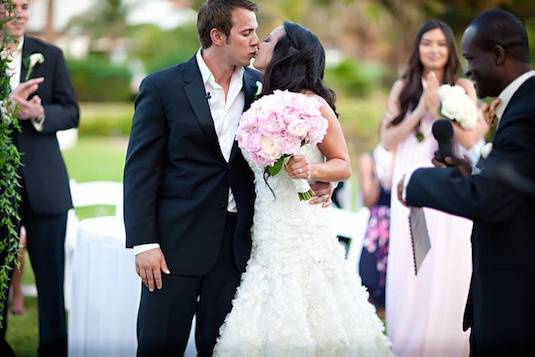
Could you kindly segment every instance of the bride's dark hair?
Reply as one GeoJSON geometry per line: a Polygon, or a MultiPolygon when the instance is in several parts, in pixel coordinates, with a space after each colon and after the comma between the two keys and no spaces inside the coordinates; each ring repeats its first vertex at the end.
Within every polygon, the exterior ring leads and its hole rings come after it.
{"type": "Polygon", "coordinates": [[[264,74],[262,95],[272,94],[275,89],[288,90],[294,92],[301,92],[305,90],[309,90],[322,97],[336,113],[335,101],[336,97],[334,91],[324,85],[323,81],[325,66],[325,52],[323,47],[316,35],[299,24],[285,21],[283,25],[285,34],[279,38],[274,48],[272,58],[265,71],[264,74]]]}

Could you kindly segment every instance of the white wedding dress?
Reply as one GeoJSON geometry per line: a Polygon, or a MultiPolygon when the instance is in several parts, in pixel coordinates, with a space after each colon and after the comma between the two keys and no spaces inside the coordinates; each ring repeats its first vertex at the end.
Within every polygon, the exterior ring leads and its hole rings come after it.
{"type": "MultiPolygon", "coordinates": [[[[391,356],[388,338],[383,333],[384,328],[372,305],[368,303],[368,295],[353,267],[345,262],[343,249],[337,241],[327,209],[300,201],[293,183],[284,169],[277,175],[267,180],[276,197],[265,183],[262,171],[243,153],[255,173],[256,197],[254,221],[252,232],[252,253],[233,303],[233,307],[220,330],[220,335],[214,351],[214,356],[274,356],[391,356]]],[[[317,146],[306,145],[300,149],[309,162],[321,162],[323,157],[317,146]]]]}

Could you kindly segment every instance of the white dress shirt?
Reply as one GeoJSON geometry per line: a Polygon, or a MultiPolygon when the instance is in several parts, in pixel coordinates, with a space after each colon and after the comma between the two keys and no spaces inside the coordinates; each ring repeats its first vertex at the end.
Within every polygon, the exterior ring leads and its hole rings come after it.
{"type": "Polygon", "coordinates": [[[7,74],[10,78],[10,85],[12,92],[20,83],[20,79],[22,67],[22,52],[24,40],[23,37],[18,40],[18,45],[15,51],[10,54],[11,60],[8,66],[7,74]]]}
{"type": "MultiPolygon", "coordinates": [[[[502,117],[511,99],[516,92],[524,82],[535,75],[535,70],[533,70],[525,73],[518,77],[509,84],[499,95],[500,103],[496,108],[495,114],[497,118],[497,128],[498,128],[502,117]]],[[[411,177],[413,172],[409,172],[411,173],[406,174],[404,178],[402,198],[405,200],[406,198],[406,190],[411,177]]],[[[480,170],[474,166],[477,161],[474,157],[473,171],[472,174],[477,174],[480,170]]],[[[479,153],[481,152],[479,149],[479,153]]]]}
{"type": "MultiPolygon", "coordinates": [[[[243,86],[243,78],[244,68],[240,67],[239,69],[235,70],[231,78],[230,84],[226,98],[224,90],[216,81],[210,70],[202,58],[201,50],[199,50],[196,55],[197,62],[200,70],[208,100],[209,105],[221,152],[228,163],[234,142],[240,118],[244,108],[245,100],[245,96],[242,90],[243,86]]],[[[229,188],[229,194],[227,210],[230,212],[237,212],[235,200],[231,190],[229,188]]]]}
{"type": "MultiPolygon", "coordinates": [[[[223,87],[216,82],[212,73],[202,57],[202,52],[200,48],[195,56],[200,70],[210,110],[222,155],[228,163],[234,142],[240,118],[244,108],[245,100],[245,96],[243,92],[243,78],[244,68],[241,67],[235,70],[231,78],[230,85],[226,97],[223,87]]],[[[134,253],[136,255],[142,252],[159,247],[159,243],[151,243],[149,244],[137,245],[133,247],[134,253]]],[[[230,188],[229,189],[227,212],[237,212],[237,207],[234,197],[230,188]]]]}
{"type": "MultiPolygon", "coordinates": [[[[22,53],[24,41],[24,37],[18,38],[18,44],[16,50],[10,54],[11,58],[6,74],[10,77],[10,86],[12,91],[19,86],[22,68],[22,53]]],[[[37,131],[42,132],[45,118],[40,119],[42,120],[36,120],[32,119],[31,121],[34,127],[37,131]]]]}

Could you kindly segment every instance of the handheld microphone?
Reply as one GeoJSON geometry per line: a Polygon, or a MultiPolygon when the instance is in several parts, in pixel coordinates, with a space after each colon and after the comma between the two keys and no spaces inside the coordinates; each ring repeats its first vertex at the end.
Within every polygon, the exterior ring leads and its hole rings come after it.
{"type": "Polygon", "coordinates": [[[210,100],[211,98],[211,92],[207,92],[205,96],[206,100],[210,100]]]}
{"type": "Polygon", "coordinates": [[[444,162],[445,157],[452,157],[453,155],[452,139],[453,135],[453,127],[450,120],[446,119],[438,119],[433,123],[432,130],[433,137],[435,138],[438,143],[438,151],[436,155],[436,159],[440,161],[444,162]]]}

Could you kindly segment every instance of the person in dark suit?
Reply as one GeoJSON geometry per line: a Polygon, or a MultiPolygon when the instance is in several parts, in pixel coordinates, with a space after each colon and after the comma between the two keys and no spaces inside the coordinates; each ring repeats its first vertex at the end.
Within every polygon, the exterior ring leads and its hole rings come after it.
{"type": "MultiPolygon", "coordinates": [[[[258,49],[256,4],[245,0],[208,0],[199,11],[197,26],[202,47],[191,60],[148,76],[142,81],[136,102],[124,173],[124,212],[127,247],[133,248],[136,255],[136,271],[144,282],[138,317],[138,355],[182,355],[186,347],[193,318],[196,314],[196,346],[200,356],[211,356],[222,323],[231,308],[231,303],[250,254],[251,244],[250,230],[253,220],[254,193],[253,176],[235,141],[235,135],[241,114],[253,101],[261,80],[259,72],[247,67],[258,49]]],[[[317,194],[316,203],[320,203],[325,195],[330,198],[331,189],[329,183],[314,187],[317,194]]]]}
{"type": "Polygon", "coordinates": [[[464,176],[459,168],[465,169],[466,163],[459,159],[447,158],[445,162],[456,167],[418,169],[398,184],[398,195],[409,206],[428,207],[465,217],[474,221],[472,236],[473,251],[472,255],[473,269],[469,296],[465,312],[464,329],[471,327],[471,356],[510,355],[535,355],[535,267],[532,263],[535,252],[535,234],[533,228],[533,220],[535,216],[535,200],[522,192],[515,181],[502,179],[501,172],[509,166],[518,176],[531,181],[535,180],[535,71],[530,70],[530,55],[527,33],[521,21],[509,12],[495,9],[484,12],[474,19],[463,35],[462,43],[463,55],[468,63],[467,75],[475,81],[477,93],[480,98],[498,96],[501,101],[496,110],[497,128],[493,141],[493,148],[480,173],[464,176]]]}
{"type": "Polygon", "coordinates": [[[67,354],[67,338],[64,303],[64,246],[67,212],[72,206],[68,175],[56,137],[56,131],[77,127],[79,123],[79,110],[74,91],[71,84],[62,51],[55,46],[25,35],[25,30],[28,19],[29,0],[13,0],[14,10],[14,19],[7,24],[7,29],[17,41],[11,46],[12,68],[9,74],[13,91],[12,99],[20,108],[18,115],[22,130],[14,134],[14,143],[22,154],[21,181],[22,185],[20,211],[21,223],[27,230],[27,246],[38,292],[39,324],[39,355],[48,355],[61,356],[67,354]],[[40,79],[22,83],[33,78],[40,79]]]}

